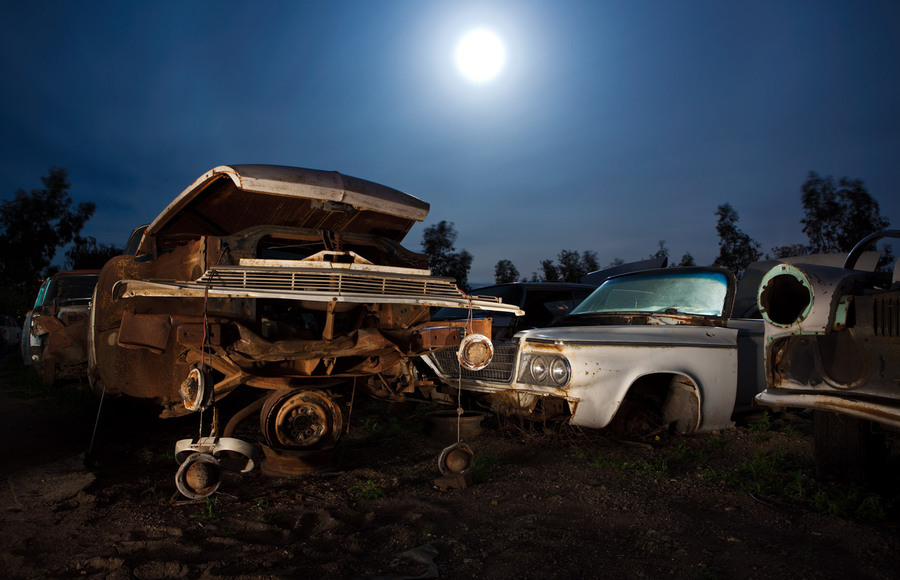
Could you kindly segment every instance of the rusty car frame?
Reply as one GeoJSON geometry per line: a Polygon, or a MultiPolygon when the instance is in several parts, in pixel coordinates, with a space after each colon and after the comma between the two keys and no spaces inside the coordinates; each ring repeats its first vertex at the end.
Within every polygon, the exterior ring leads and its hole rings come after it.
{"type": "Polygon", "coordinates": [[[814,410],[814,442],[816,467],[819,477],[847,479],[864,482],[877,478],[884,452],[884,437],[900,431],[900,269],[896,261],[893,271],[874,271],[874,265],[861,265],[866,252],[884,238],[900,238],[900,230],[890,230],[866,236],[847,254],[842,267],[798,262],[774,266],[760,281],[758,300],[765,323],[765,369],[768,387],[755,398],[758,404],[779,409],[788,407],[814,410]]]}
{"type": "MultiPolygon", "coordinates": [[[[102,269],[95,294],[90,327],[90,376],[96,392],[150,400],[161,406],[161,417],[181,416],[206,409],[238,388],[256,389],[262,396],[223,426],[210,426],[210,442],[232,441],[236,422],[259,412],[263,451],[273,456],[331,448],[342,432],[344,410],[357,390],[382,399],[431,398],[435,385],[419,377],[410,359],[435,350],[471,345],[463,360],[484,356],[479,343],[463,339],[490,335],[490,319],[459,324],[430,321],[431,308],[448,306],[521,313],[517,307],[466,296],[451,279],[432,276],[425,255],[406,250],[400,243],[413,225],[427,217],[429,204],[395,189],[335,172],[279,166],[237,165],[215,167],[197,179],[170,203],[148,227],[136,231],[133,253],[111,259],[102,269]]],[[[200,438],[178,452],[203,451],[206,439],[200,438]]]]}

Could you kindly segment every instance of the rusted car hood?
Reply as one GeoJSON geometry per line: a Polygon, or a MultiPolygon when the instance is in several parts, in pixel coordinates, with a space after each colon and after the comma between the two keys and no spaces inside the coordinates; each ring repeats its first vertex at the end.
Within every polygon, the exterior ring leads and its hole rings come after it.
{"type": "Polygon", "coordinates": [[[138,248],[137,254],[154,253],[159,243],[164,249],[168,242],[179,243],[206,235],[219,236],[230,235],[256,225],[286,226],[378,235],[400,242],[415,222],[424,220],[430,208],[429,204],[392,188],[335,172],[268,165],[234,165],[216,167],[199,178],[170,203],[148,227],[138,248]]]}

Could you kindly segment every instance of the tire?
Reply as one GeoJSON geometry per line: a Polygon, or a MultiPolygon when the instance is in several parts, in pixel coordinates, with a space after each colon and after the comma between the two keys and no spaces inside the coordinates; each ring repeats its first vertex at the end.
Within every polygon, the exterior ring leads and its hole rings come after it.
{"type": "Polygon", "coordinates": [[[814,415],[814,452],[817,479],[850,482],[868,485],[879,483],[886,455],[884,436],[874,432],[872,422],[848,415],[817,410],[814,415]]]}

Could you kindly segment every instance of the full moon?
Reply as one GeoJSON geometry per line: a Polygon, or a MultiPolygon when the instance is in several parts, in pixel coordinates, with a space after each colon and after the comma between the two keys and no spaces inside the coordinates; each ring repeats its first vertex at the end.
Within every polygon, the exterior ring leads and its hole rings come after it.
{"type": "Polygon", "coordinates": [[[456,54],[456,61],[461,73],[471,81],[480,83],[485,82],[495,77],[501,69],[505,61],[505,52],[503,44],[493,32],[485,29],[481,29],[470,32],[462,38],[457,47],[456,54]]]}

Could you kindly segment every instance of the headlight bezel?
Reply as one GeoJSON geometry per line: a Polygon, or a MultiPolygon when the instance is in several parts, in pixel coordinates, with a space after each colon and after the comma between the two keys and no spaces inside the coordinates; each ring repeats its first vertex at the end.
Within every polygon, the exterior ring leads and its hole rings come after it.
{"type": "Polygon", "coordinates": [[[558,388],[566,387],[571,379],[571,367],[567,359],[562,355],[539,353],[522,353],[517,378],[518,382],[531,385],[558,388]]]}

